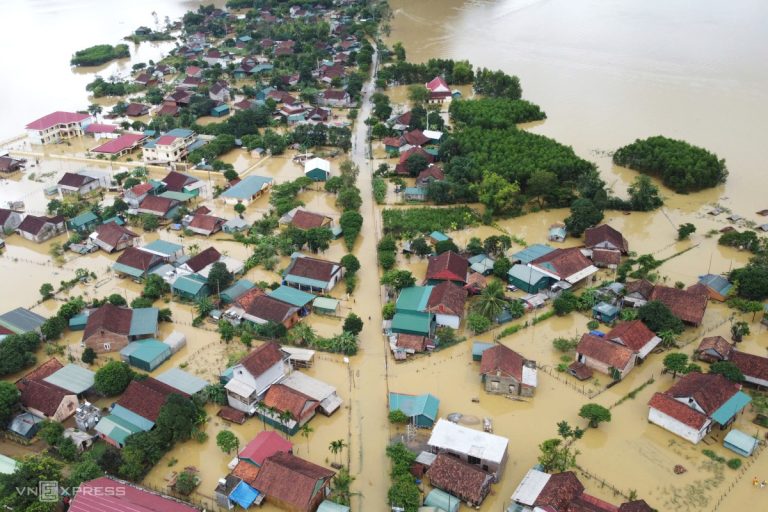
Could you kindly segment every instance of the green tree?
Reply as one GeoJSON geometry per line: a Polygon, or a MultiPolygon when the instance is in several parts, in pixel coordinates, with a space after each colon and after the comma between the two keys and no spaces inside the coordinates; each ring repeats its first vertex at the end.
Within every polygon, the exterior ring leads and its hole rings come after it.
{"type": "Polygon", "coordinates": [[[41,325],[40,329],[43,336],[46,340],[51,341],[59,339],[67,326],[67,322],[61,317],[57,315],[49,318],[41,325]]]}
{"type": "Polygon", "coordinates": [[[360,266],[359,260],[352,254],[347,254],[341,258],[340,262],[342,266],[345,270],[347,274],[355,274],[359,270],[360,266]]]}
{"type": "Polygon", "coordinates": [[[127,306],[127,302],[126,300],[122,295],[115,293],[116,294],[111,294],[107,299],[107,301],[111,304],[115,306],[127,306]]]}
{"type": "Polygon", "coordinates": [[[424,237],[418,237],[411,241],[411,250],[416,254],[421,257],[429,255],[432,251],[429,245],[424,237]]]}
{"type": "Polygon", "coordinates": [[[603,218],[603,212],[597,207],[593,201],[583,198],[575,200],[571,206],[571,215],[565,219],[566,227],[569,233],[576,237],[580,236],[588,228],[598,224],[603,218]]]}
{"type": "Polygon", "coordinates": [[[591,403],[582,406],[579,413],[579,416],[589,421],[589,426],[596,429],[601,422],[611,422],[611,411],[599,404],[591,403]]]}
{"type": "Polygon", "coordinates": [[[234,211],[238,214],[240,218],[242,218],[244,213],[246,210],[246,206],[242,203],[238,202],[234,207],[234,211]]]}
{"type": "Polygon", "coordinates": [[[691,234],[695,232],[696,228],[694,224],[688,223],[683,223],[678,228],[678,240],[684,240],[689,238],[691,234]]]}
{"type": "Polygon", "coordinates": [[[0,505],[12,510],[40,512],[53,512],[56,508],[57,502],[47,503],[41,502],[36,494],[16,492],[16,489],[38,489],[40,481],[49,481],[62,482],[62,465],[49,456],[36,454],[26,457],[20,461],[15,472],[11,474],[0,474],[0,505]]]}
{"type": "Polygon", "coordinates": [[[663,365],[666,371],[672,372],[674,379],[678,373],[684,373],[685,370],[688,364],[688,356],[683,353],[675,352],[677,353],[671,353],[666,355],[663,361],[663,365]]]}
{"type": "Polygon", "coordinates": [[[39,292],[42,297],[43,300],[47,300],[53,296],[54,290],[54,286],[49,283],[44,283],[40,288],[39,292]]]}
{"type": "Polygon", "coordinates": [[[406,424],[411,420],[401,409],[397,409],[392,411],[388,414],[388,418],[390,423],[401,424],[406,424]]]}
{"type": "Polygon", "coordinates": [[[79,487],[84,482],[100,477],[104,475],[104,471],[94,460],[86,459],[72,466],[69,477],[66,484],[71,487],[79,487]]]}
{"type": "Polygon", "coordinates": [[[226,320],[222,318],[218,323],[218,330],[221,339],[227,343],[233,339],[236,333],[235,327],[231,323],[226,320]]]}
{"type": "Polygon", "coordinates": [[[544,471],[552,473],[557,473],[566,471],[575,466],[577,456],[580,452],[571,448],[572,443],[583,436],[584,430],[577,428],[572,428],[566,421],[562,421],[557,424],[559,438],[554,438],[546,440],[539,445],[540,453],[537,461],[544,467],[544,471]]]}
{"type": "Polygon", "coordinates": [[[744,376],[740,369],[731,361],[720,361],[713,363],[710,367],[710,373],[719,374],[734,382],[739,383],[744,382],[744,376]]]}
{"type": "Polygon", "coordinates": [[[660,196],[658,187],[652,182],[651,178],[645,175],[638,175],[627,190],[630,204],[633,210],[640,211],[651,211],[663,205],[663,200],[660,196]]]}
{"type": "Polygon", "coordinates": [[[127,363],[112,360],[107,363],[96,371],[95,375],[94,388],[99,392],[106,396],[115,396],[120,394],[127,388],[134,376],[134,372],[127,363]]]}
{"type": "Polygon", "coordinates": [[[224,452],[228,454],[233,450],[237,449],[239,445],[239,441],[235,434],[228,430],[222,430],[217,434],[216,439],[217,446],[224,452]]]}
{"type": "Polygon", "coordinates": [[[428,102],[430,95],[429,90],[422,85],[418,84],[413,84],[408,86],[408,99],[415,105],[420,105],[428,102]]]}
{"type": "Polygon", "coordinates": [[[316,253],[320,251],[326,251],[330,246],[330,242],[332,238],[332,232],[327,228],[322,227],[318,228],[312,228],[305,231],[307,245],[309,250],[316,253]]]}
{"type": "Polygon", "coordinates": [[[531,175],[526,185],[526,194],[530,197],[537,199],[540,207],[543,207],[545,202],[549,202],[550,198],[554,198],[554,193],[559,189],[558,176],[554,172],[543,170],[536,170],[531,175]]]}
{"type": "Polygon", "coordinates": [[[511,182],[497,173],[485,171],[479,184],[471,186],[480,201],[492,214],[502,215],[518,209],[518,200],[520,188],[517,182],[511,182]]]}
{"type": "Polygon", "coordinates": [[[363,224],[363,217],[358,211],[344,211],[340,217],[339,224],[342,230],[347,249],[351,251],[363,224]]]}
{"type": "Polygon", "coordinates": [[[731,332],[732,340],[736,342],[741,342],[744,336],[750,335],[750,330],[748,322],[743,321],[737,321],[731,325],[730,332],[731,332]]]}
{"type": "Polygon", "coordinates": [[[492,280],[480,294],[473,305],[473,311],[492,321],[499,315],[508,303],[504,294],[504,287],[502,282],[497,280],[492,280]]]}
{"type": "Polygon", "coordinates": [[[215,309],[215,305],[210,297],[201,297],[195,304],[194,308],[198,318],[205,318],[215,309]]]}
{"type": "Polygon", "coordinates": [[[334,455],[334,459],[338,461],[338,456],[343,450],[348,445],[341,439],[332,441],[329,445],[329,451],[334,455]]]}
{"type": "Polygon", "coordinates": [[[382,317],[386,320],[390,320],[393,318],[396,311],[396,306],[394,302],[387,302],[382,308],[382,317]]]}
{"type": "Polygon", "coordinates": [[[491,326],[491,320],[482,315],[478,313],[472,312],[467,317],[467,326],[472,332],[476,334],[480,334],[487,331],[491,326]]]}
{"type": "Polygon", "coordinates": [[[354,313],[350,313],[346,318],[343,325],[342,329],[344,332],[348,332],[354,335],[358,334],[362,331],[363,327],[363,320],[359,316],[354,313]]]}
{"type": "Polygon", "coordinates": [[[684,326],[682,322],[679,318],[675,317],[666,305],[658,301],[651,301],[639,308],[638,315],[643,322],[651,331],[659,333],[666,331],[670,331],[676,334],[683,333],[684,326]]]}
{"type": "MultiPolygon", "coordinates": [[[[157,216],[149,214],[143,214],[139,216],[142,229],[148,232],[156,231],[159,227],[159,220],[157,216]]],[[[126,180],[126,184],[131,180],[126,180]]]]}
{"type": "Polygon", "coordinates": [[[434,248],[436,254],[441,254],[450,251],[458,253],[459,249],[455,242],[450,239],[442,240],[435,243],[434,248]]]}
{"type": "Polygon", "coordinates": [[[577,346],[579,342],[579,337],[569,338],[558,337],[554,339],[552,343],[554,348],[560,352],[567,353],[573,351],[577,346]]]}
{"type": "Polygon", "coordinates": [[[81,361],[89,365],[93,364],[96,359],[97,355],[95,351],[90,347],[86,347],[83,352],[81,357],[81,361]]]}
{"type": "Polygon", "coordinates": [[[411,287],[415,285],[415,279],[410,271],[405,270],[393,269],[394,270],[389,270],[383,274],[380,280],[380,283],[392,289],[397,292],[405,288],[411,287]]]}
{"type": "Polygon", "coordinates": [[[144,287],[141,296],[147,298],[153,301],[158,299],[168,292],[169,286],[162,278],[162,277],[156,274],[149,274],[145,280],[144,287]]]}
{"type": "Polygon", "coordinates": [[[576,295],[569,291],[563,291],[553,302],[553,311],[559,316],[564,316],[579,309],[579,299],[576,295]]]}
{"type": "Polygon", "coordinates": [[[506,256],[501,256],[496,259],[493,266],[493,274],[498,278],[504,280],[508,279],[508,273],[512,266],[511,262],[506,256]]]}
{"type": "Polygon", "coordinates": [[[20,397],[20,393],[16,386],[8,382],[0,381],[0,425],[7,426],[19,404],[20,397]]]}
{"type": "Polygon", "coordinates": [[[217,294],[228,287],[233,282],[234,276],[226,267],[225,263],[219,261],[212,264],[208,277],[208,283],[217,294]]]}
{"type": "Polygon", "coordinates": [[[177,478],[175,485],[175,490],[184,496],[189,496],[199,484],[198,478],[195,473],[191,471],[186,470],[181,472],[177,478]]]}
{"type": "Polygon", "coordinates": [[[169,435],[172,442],[186,441],[191,438],[194,428],[204,417],[204,411],[200,410],[196,404],[190,399],[177,394],[170,394],[166,399],[165,404],[161,407],[160,412],[155,423],[157,428],[169,435]]]}

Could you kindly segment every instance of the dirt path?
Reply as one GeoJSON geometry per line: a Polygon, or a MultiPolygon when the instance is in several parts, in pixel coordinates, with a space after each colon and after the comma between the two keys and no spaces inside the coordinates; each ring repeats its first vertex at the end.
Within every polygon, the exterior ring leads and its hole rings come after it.
{"type": "Polygon", "coordinates": [[[351,157],[360,169],[358,183],[363,201],[361,211],[364,221],[361,233],[362,237],[355,252],[361,264],[358,287],[354,295],[355,302],[359,304],[358,313],[366,322],[360,337],[360,353],[352,359],[350,367],[352,421],[349,453],[351,474],[356,478],[352,489],[360,495],[353,498],[354,510],[386,510],[387,486],[385,482],[388,466],[384,449],[389,439],[389,424],[387,418],[387,350],[380,330],[381,322],[381,300],[376,249],[378,226],[378,212],[372,196],[372,162],[369,158],[367,136],[368,127],[364,122],[371,114],[370,97],[373,91],[373,82],[378,62],[378,54],[374,53],[371,77],[363,86],[361,105],[354,130],[351,157]]]}

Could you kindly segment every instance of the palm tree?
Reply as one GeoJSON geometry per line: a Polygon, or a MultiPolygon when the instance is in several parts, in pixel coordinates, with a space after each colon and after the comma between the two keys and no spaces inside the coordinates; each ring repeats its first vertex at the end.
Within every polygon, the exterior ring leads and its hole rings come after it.
{"type": "Polygon", "coordinates": [[[332,441],[329,446],[329,450],[334,454],[334,458],[336,461],[338,454],[348,445],[341,439],[337,439],[339,440],[332,441]]]}
{"type": "Polygon", "coordinates": [[[502,311],[507,304],[507,301],[505,297],[503,283],[499,280],[494,280],[489,282],[485,289],[482,291],[474,305],[474,311],[491,320],[495,319],[502,311]]]}
{"type": "Polygon", "coordinates": [[[283,411],[279,411],[278,418],[280,422],[285,428],[286,439],[288,438],[290,430],[289,422],[294,419],[293,415],[290,411],[287,410],[283,411]]]}
{"type": "Polygon", "coordinates": [[[195,306],[195,310],[200,318],[206,317],[215,307],[213,301],[208,297],[202,297],[196,302],[195,306]]]}
{"type": "Polygon", "coordinates": [[[264,402],[256,402],[255,406],[258,412],[262,419],[263,423],[263,431],[266,431],[266,415],[268,408],[262,403],[264,402]]]}
{"type": "Polygon", "coordinates": [[[300,427],[299,432],[302,437],[304,437],[307,443],[308,455],[309,453],[309,447],[308,438],[314,431],[314,430],[309,424],[305,424],[300,427]]]}
{"type": "Polygon", "coordinates": [[[676,347],[676,341],[677,335],[673,331],[669,330],[665,330],[658,333],[658,334],[661,339],[660,345],[664,348],[671,348],[676,347]]]}

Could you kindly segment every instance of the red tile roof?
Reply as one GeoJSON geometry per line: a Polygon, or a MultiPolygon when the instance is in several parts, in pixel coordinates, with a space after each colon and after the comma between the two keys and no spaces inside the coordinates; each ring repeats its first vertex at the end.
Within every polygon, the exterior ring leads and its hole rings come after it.
{"type": "Polygon", "coordinates": [[[412,350],[415,352],[423,352],[426,350],[427,338],[423,336],[418,335],[399,333],[397,339],[396,346],[401,349],[412,350]]]}
{"type": "Polygon", "coordinates": [[[263,400],[265,406],[274,408],[279,413],[289,412],[294,420],[300,420],[309,415],[319,406],[319,402],[304,394],[298,391],[281,384],[273,384],[267,392],[263,400]]]}
{"type": "Polygon", "coordinates": [[[9,209],[0,208],[0,226],[4,225],[5,223],[15,212],[9,209]]]}
{"type": "Polygon", "coordinates": [[[57,111],[36,120],[26,125],[26,129],[44,130],[60,124],[69,124],[81,122],[90,117],[88,114],[74,113],[59,111],[57,111]]]}
{"type": "Polygon", "coordinates": [[[133,247],[129,247],[117,258],[116,262],[126,266],[144,271],[148,271],[161,261],[161,257],[155,254],[133,247]]]}
{"type": "Polygon", "coordinates": [[[130,190],[133,195],[137,197],[141,196],[151,191],[153,188],[152,184],[148,183],[140,183],[131,188],[130,190]]]}
{"type": "Polygon", "coordinates": [[[292,219],[291,224],[299,229],[305,230],[314,228],[318,228],[329,222],[330,218],[324,215],[299,209],[295,213],[292,219]]]}
{"type": "Polygon", "coordinates": [[[442,314],[455,315],[463,317],[468,292],[462,287],[457,285],[450,281],[444,281],[433,287],[427,303],[427,311],[438,314],[442,314]]]}
{"type": "Polygon", "coordinates": [[[602,243],[608,243],[625,254],[628,252],[628,242],[619,231],[606,224],[602,224],[592,228],[588,228],[584,233],[585,239],[585,246],[588,248],[592,248],[602,243]]]}
{"type": "Polygon", "coordinates": [[[220,228],[224,224],[225,220],[221,218],[204,214],[196,214],[191,221],[189,225],[190,228],[195,228],[206,231],[213,232],[220,228]]]}
{"type": "Polygon", "coordinates": [[[47,417],[52,417],[56,412],[62,402],[67,395],[73,394],[57,386],[41,380],[32,380],[26,382],[20,398],[21,403],[24,407],[35,409],[43,413],[47,417]]]}
{"type": "Polygon", "coordinates": [[[115,154],[137,146],[140,142],[147,137],[142,134],[124,134],[119,137],[111,140],[91,150],[94,152],[100,153],[115,154]]]}
{"type": "Polygon", "coordinates": [[[132,238],[137,238],[139,235],[128,229],[113,222],[108,222],[110,223],[99,225],[96,229],[97,239],[113,247],[117,246],[121,239],[125,237],[132,238]]]}
{"type": "Polygon", "coordinates": [[[635,352],[639,352],[643,348],[656,336],[641,320],[633,320],[633,321],[618,323],[606,336],[607,339],[612,340],[620,339],[623,344],[635,352]]]}
{"type": "Polygon", "coordinates": [[[326,100],[338,100],[340,101],[345,99],[348,95],[347,91],[342,90],[338,90],[328,89],[323,92],[322,95],[326,100]]]}
{"type": "Polygon", "coordinates": [[[433,92],[441,92],[441,90],[448,89],[448,85],[442,77],[438,76],[426,84],[426,88],[433,92]]]}
{"type": "Polygon", "coordinates": [[[235,304],[244,310],[248,310],[257,296],[265,295],[265,291],[258,287],[254,287],[246,292],[235,300],[235,304]]]}
{"type": "Polygon", "coordinates": [[[616,265],[620,264],[621,260],[621,252],[616,250],[608,249],[593,249],[592,259],[595,264],[602,265],[616,265]]]}
{"type": "Polygon", "coordinates": [[[286,275],[290,275],[327,282],[331,280],[340,267],[339,263],[308,257],[296,257],[286,271],[286,275]]]}
{"type": "Polygon", "coordinates": [[[83,339],[86,339],[98,332],[104,331],[118,334],[126,336],[129,334],[133,311],[129,308],[121,307],[106,303],[91,313],[88,317],[87,323],[83,335],[83,339]]]}
{"type": "Polygon", "coordinates": [[[707,421],[707,416],[666,394],[657,392],[652,397],[648,404],[648,406],[661,412],[692,428],[701,429],[707,421]]]}
{"type": "Polygon", "coordinates": [[[70,505],[69,512],[198,512],[197,508],[170,497],[166,496],[107,477],[101,477],[81,484],[70,505]]]}
{"type": "Polygon", "coordinates": [[[239,461],[236,465],[234,470],[233,470],[232,474],[237,477],[254,487],[256,478],[259,472],[260,468],[246,461],[239,461]]]}
{"type": "Polygon", "coordinates": [[[127,106],[125,114],[130,117],[135,117],[144,115],[148,113],[149,106],[139,103],[131,103],[127,106]]]}
{"type": "Polygon", "coordinates": [[[467,278],[467,273],[469,266],[468,261],[453,251],[448,251],[436,256],[429,258],[426,276],[426,280],[447,280],[465,283],[467,278]]]}
{"type": "Polygon", "coordinates": [[[211,264],[220,260],[221,254],[215,247],[209,247],[191,258],[184,264],[194,272],[198,272],[211,264]]]}
{"type": "Polygon", "coordinates": [[[255,379],[273,366],[284,359],[284,353],[281,351],[280,346],[273,342],[268,342],[258,347],[243,358],[240,362],[255,379]]]}
{"type": "Polygon", "coordinates": [[[568,507],[567,512],[618,512],[618,507],[612,504],[585,493],[583,493],[572,501],[568,507]]]}
{"type": "Polygon", "coordinates": [[[182,192],[185,186],[199,181],[197,178],[174,171],[172,171],[161,180],[165,185],[167,190],[171,191],[182,192]]]}
{"type": "Polygon", "coordinates": [[[567,506],[584,492],[584,487],[573,472],[568,471],[560,473],[553,474],[542,489],[535,501],[534,505],[538,507],[544,507],[549,506],[556,510],[567,510],[567,506]]]}
{"type": "Polygon", "coordinates": [[[178,137],[171,135],[161,135],[156,141],[156,145],[171,145],[178,137]]]}
{"type": "Polygon", "coordinates": [[[386,137],[382,139],[382,143],[386,146],[392,147],[396,147],[398,148],[404,145],[404,140],[402,138],[398,137],[386,137]]]}
{"type": "Polygon", "coordinates": [[[729,359],[733,348],[727,340],[721,336],[704,337],[695,351],[699,353],[709,350],[715,351],[725,360],[729,359]]]}
{"type": "Polygon", "coordinates": [[[696,372],[690,373],[682,377],[669,389],[664,393],[675,398],[685,398],[692,397],[707,414],[713,413],[740,390],[741,386],[729,380],[722,375],[709,373],[705,374],[696,372]]]}
{"type": "Polygon", "coordinates": [[[116,131],[118,127],[114,125],[108,124],[95,123],[91,123],[86,127],[85,132],[88,133],[112,133],[116,131]]]}
{"type": "Polygon", "coordinates": [[[629,295],[635,293],[648,300],[653,292],[654,287],[653,283],[644,279],[641,280],[635,281],[627,283],[625,289],[625,295],[629,295]]]}
{"type": "Polygon", "coordinates": [[[649,506],[644,500],[634,500],[636,501],[627,502],[620,505],[618,511],[621,512],[654,512],[654,509],[649,506]]]}
{"type": "Polygon", "coordinates": [[[413,147],[405,151],[400,154],[399,163],[404,165],[408,159],[413,155],[417,154],[422,156],[428,163],[432,163],[435,161],[435,157],[422,148],[420,147],[413,147]]]}
{"type": "Polygon", "coordinates": [[[735,350],[732,350],[729,360],[737,366],[744,376],[765,381],[768,381],[768,358],[735,350]]]}
{"type": "Polygon", "coordinates": [[[538,269],[543,270],[548,273],[555,274],[561,279],[565,279],[591,266],[592,262],[581,253],[580,249],[576,248],[568,249],[557,249],[532,261],[531,265],[538,269]]]}
{"type": "Polygon", "coordinates": [[[414,130],[404,133],[403,137],[408,144],[415,146],[421,146],[429,142],[431,140],[425,136],[423,132],[419,129],[414,129],[414,130]]]}
{"type": "Polygon", "coordinates": [[[222,406],[220,410],[218,411],[217,416],[223,419],[235,423],[242,424],[246,421],[246,416],[244,412],[238,410],[228,406],[222,406]]]}
{"type": "Polygon", "coordinates": [[[165,215],[167,213],[179,202],[169,198],[151,195],[147,195],[141,202],[139,206],[140,209],[147,210],[165,215]]]}
{"type": "Polygon", "coordinates": [[[242,459],[247,459],[258,465],[262,465],[265,459],[279,452],[290,452],[292,449],[292,443],[285,439],[274,431],[262,431],[243,448],[238,455],[242,459]]]}
{"type": "Polygon", "coordinates": [[[490,483],[493,477],[478,467],[467,463],[455,457],[445,453],[439,453],[426,473],[432,486],[439,488],[463,500],[479,505],[487,495],[490,489],[490,483]]]}
{"type": "Polygon", "coordinates": [[[169,395],[176,394],[187,397],[190,396],[183,392],[159,381],[151,377],[141,380],[136,380],[131,382],[121,397],[116,403],[127,409],[152,422],[156,421],[162,407],[165,403],[169,395]]]}
{"type": "Polygon", "coordinates": [[[298,308],[266,295],[262,294],[254,297],[246,311],[251,316],[279,324],[283,322],[298,311],[298,308]]]}
{"type": "Polygon", "coordinates": [[[421,182],[431,178],[437,181],[441,181],[445,178],[443,169],[439,166],[435,165],[431,165],[425,169],[420,172],[417,178],[417,181],[421,182]]]}
{"type": "Polygon", "coordinates": [[[703,319],[708,303],[708,295],[706,295],[670,287],[655,285],[649,299],[661,302],[667,306],[675,316],[684,322],[695,325],[699,325],[703,319]]]}
{"type": "Polygon", "coordinates": [[[21,392],[28,381],[41,381],[48,377],[63,367],[63,365],[55,358],[51,358],[36,368],[29,372],[16,382],[17,387],[21,392]]]}
{"type": "Polygon", "coordinates": [[[633,359],[635,354],[631,349],[597,336],[588,333],[583,335],[576,349],[577,353],[598,361],[619,370],[623,370],[633,359]]]}
{"type": "Polygon", "coordinates": [[[507,347],[503,345],[497,345],[487,349],[482,353],[480,373],[484,375],[495,375],[510,376],[519,382],[522,382],[522,372],[523,366],[526,360],[523,356],[507,347]]]}
{"type": "Polygon", "coordinates": [[[272,498],[301,511],[309,511],[311,502],[317,492],[322,492],[322,485],[334,475],[332,471],[287,453],[280,452],[266,459],[253,485],[265,494],[268,500],[272,498]]]}

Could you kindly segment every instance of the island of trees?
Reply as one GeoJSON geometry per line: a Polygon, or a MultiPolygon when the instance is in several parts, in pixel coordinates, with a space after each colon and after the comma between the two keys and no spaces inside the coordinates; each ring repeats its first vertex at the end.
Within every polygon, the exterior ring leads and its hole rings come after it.
{"type": "Polygon", "coordinates": [[[639,171],[657,175],[661,178],[664,184],[679,193],[686,193],[716,186],[725,182],[728,175],[725,161],[707,150],[690,144],[684,141],[672,139],[661,136],[655,136],[642,140],[637,140],[633,143],[618,149],[613,156],[614,163],[639,171]]]}
{"type": "Polygon", "coordinates": [[[72,58],[70,63],[74,66],[95,66],[103,64],[112,60],[130,57],[130,52],[127,44],[119,44],[114,46],[107,44],[93,46],[76,52],[72,58]]]}

